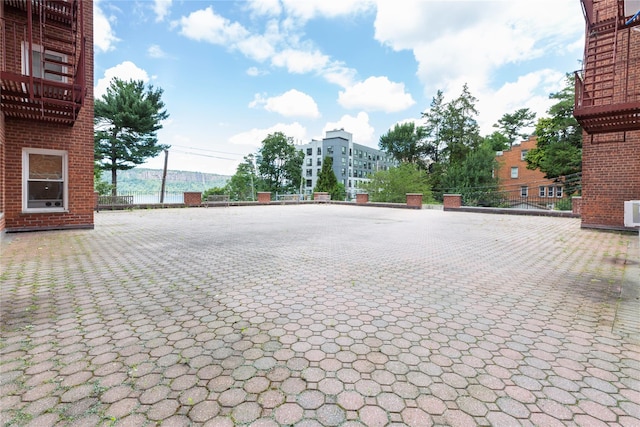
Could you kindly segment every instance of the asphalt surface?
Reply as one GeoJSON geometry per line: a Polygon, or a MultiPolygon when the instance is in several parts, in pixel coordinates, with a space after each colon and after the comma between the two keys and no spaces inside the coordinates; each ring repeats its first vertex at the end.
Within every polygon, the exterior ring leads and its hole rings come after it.
{"type": "Polygon", "coordinates": [[[637,236],[580,229],[578,219],[497,215],[325,205],[299,205],[97,212],[95,230],[55,231],[4,235],[0,248],[0,418],[3,425],[56,426],[229,426],[233,425],[276,426],[494,425],[499,426],[640,426],[639,252],[637,236]]]}

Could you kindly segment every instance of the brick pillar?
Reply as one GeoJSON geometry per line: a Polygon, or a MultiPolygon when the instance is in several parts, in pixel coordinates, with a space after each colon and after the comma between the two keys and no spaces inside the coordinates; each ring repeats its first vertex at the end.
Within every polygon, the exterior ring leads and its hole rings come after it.
{"type": "Polygon", "coordinates": [[[369,195],[366,193],[360,193],[356,194],[356,203],[359,204],[367,204],[369,200],[369,195]]]}
{"type": "Polygon", "coordinates": [[[202,192],[184,192],[183,196],[184,200],[184,204],[191,207],[196,206],[201,206],[202,204],[202,192]]]}
{"type": "Polygon", "coordinates": [[[259,192],[257,193],[258,203],[264,204],[267,204],[271,202],[271,193],[269,192],[259,192]]]}
{"type": "Polygon", "coordinates": [[[421,193],[407,193],[406,196],[406,202],[407,206],[420,209],[422,208],[422,204],[423,194],[421,193]]]}
{"type": "Polygon", "coordinates": [[[444,194],[443,197],[443,206],[445,210],[448,208],[459,208],[462,206],[462,202],[461,195],[459,194],[444,194]]]}
{"type": "Polygon", "coordinates": [[[581,216],[582,208],[582,197],[580,196],[573,196],[572,199],[572,210],[573,214],[576,214],[581,216]]]}

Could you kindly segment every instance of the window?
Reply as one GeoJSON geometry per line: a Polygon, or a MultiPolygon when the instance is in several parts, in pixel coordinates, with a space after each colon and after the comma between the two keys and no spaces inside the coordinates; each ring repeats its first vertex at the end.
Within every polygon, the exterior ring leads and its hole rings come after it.
{"type": "Polygon", "coordinates": [[[312,158],[308,157],[310,158],[307,158],[306,165],[308,166],[312,166],[312,158]]]}
{"type": "Polygon", "coordinates": [[[312,175],[312,169],[306,169],[306,175],[307,177],[311,177],[312,175]]]}
{"type": "Polygon", "coordinates": [[[521,160],[523,160],[524,161],[528,152],[528,150],[521,150],[521,160]]]}
{"type": "Polygon", "coordinates": [[[542,186],[540,186],[539,189],[539,197],[546,197],[546,187],[542,186]]]}
{"type": "Polygon", "coordinates": [[[511,178],[518,178],[518,167],[511,167],[511,178]]]}
{"type": "Polygon", "coordinates": [[[319,176],[321,173],[321,169],[317,169],[317,175],[319,176]]]}
{"type": "Polygon", "coordinates": [[[343,168],[341,170],[341,175],[344,176],[346,175],[346,170],[347,169],[343,168]]]}
{"type": "Polygon", "coordinates": [[[322,150],[321,147],[317,147],[317,155],[321,156],[320,155],[322,154],[322,150]]]}
{"type": "Polygon", "coordinates": [[[347,158],[343,157],[341,159],[341,164],[345,165],[347,162],[346,163],[346,159],[347,158]]]}
{"type": "Polygon", "coordinates": [[[561,186],[557,186],[559,187],[556,187],[556,197],[558,198],[562,198],[563,196],[563,188],[561,186]]]}
{"type": "Polygon", "coordinates": [[[308,156],[312,155],[312,148],[307,148],[306,153],[307,157],[308,156]]]}
{"type": "Polygon", "coordinates": [[[528,197],[528,187],[526,186],[522,186],[521,189],[521,197],[528,197]]]}
{"type": "Polygon", "coordinates": [[[308,179],[306,181],[306,187],[312,187],[312,180],[308,179]]]}
{"type": "Polygon", "coordinates": [[[67,152],[57,150],[23,149],[23,210],[36,212],[47,211],[65,211],[67,207],[67,152]]]}
{"type": "Polygon", "coordinates": [[[554,197],[554,188],[553,186],[549,186],[548,189],[548,197],[554,197]]]}
{"type": "Polygon", "coordinates": [[[322,160],[323,159],[319,158],[317,160],[317,166],[321,166],[322,164],[322,160]]]}
{"type": "Polygon", "coordinates": [[[333,148],[332,146],[328,146],[327,149],[327,154],[333,154],[333,148]]]}
{"type": "Polygon", "coordinates": [[[341,152],[343,155],[346,154],[346,147],[344,146],[341,147],[341,152]]]}
{"type": "Polygon", "coordinates": [[[67,73],[67,67],[63,65],[67,62],[67,58],[64,54],[48,50],[44,50],[40,45],[32,45],[32,49],[29,55],[29,44],[23,41],[22,48],[22,75],[31,75],[32,70],[33,76],[53,81],[66,82],[66,77],[63,75],[67,73]]]}

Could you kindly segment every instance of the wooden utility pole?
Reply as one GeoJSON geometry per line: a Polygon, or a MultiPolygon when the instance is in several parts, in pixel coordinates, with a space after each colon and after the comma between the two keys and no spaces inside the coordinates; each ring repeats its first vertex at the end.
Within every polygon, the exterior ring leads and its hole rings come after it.
{"type": "Polygon", "coordinates": [[[160,204],[163,204],[164,202],[165,188],[167,171],[168,161],[168,150],[166,149],[164,150],[165,156],[164,167],[163,172],[161,188],[160,200],[160,204]]]}

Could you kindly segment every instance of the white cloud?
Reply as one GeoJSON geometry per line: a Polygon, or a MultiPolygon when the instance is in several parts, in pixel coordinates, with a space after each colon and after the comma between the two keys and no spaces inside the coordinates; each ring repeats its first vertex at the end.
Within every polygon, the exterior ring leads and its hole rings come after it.
{"type": "Polygon", "coordinates": [[[154,0],[154,4],[153,8],[156,15],[156,22],[160,22],[164,20],[164,19],[169,13],[172,4],[172,0],[154,0]]]}
{"type": "Polygon", "coordinates": [[[316,118],[320,116],[317,105],[313,98],[307,94],[294,89],[292,89],[278,96],[266,98],[260,94],[256,94],[254,99],[248,106],[255,108],[262,105],[266,111],[274,112],[286,117],[295,117],[316,118]]]}
{"type": "Polygon", "coordinates": [[[262,16],[277,16],[281,14],[282,10],[279,0],[248,0],[248,7],[252,12],[254,14],[262,16]]]}
{"type": "Polygon", "coordinates": [[[399,83],[391,82],[388,78],[384,77],[370,77],[364,81],[358,83],[339,92],[338,102],[345,108],[352,109],[363,109],[369,111],[383,111],[388,113],[402,111],[410,107],[416,103],[410,94],[405,92],[405,87],[403,83],[399,83]]]}
{"type": "Polygon", "coordinates": [[[147,55],[153,58],[166,58],[167,55],[162,49],[159,45],[155,45],[155,44],[150,46],[147,50],[147,55]]]}
{"type": "Polygon", "coordinates": [[[436,89],[445,89],[455,81],[462,79],[469,82],[471,86],[484,87],[489,85],[491,73],[505,64],[515,64],[537,58],[548,52],[553,52],[557,55],[566,52],[566,46],[574,43],[583,31],[584,25],[583,18],[578,5],[573,0],[542,0],[534,2],[523,0],[484,2],[443,2],[412,0],[399,1],[379,0],[375,26],[375,39],[397,50],[411,50],[419,66],[417,75],[427,87],[426,93],[434,93],[436,89]],[[474,76],[475,81],[471,83],[470,75],[474,76]]]}
{"type": "MultiPolygon", "coordinates": [[[[489,90],[479,95],[478,109],[481,117],[479,124],[483,135],[492,134],[496,129],[492,126],[506,113],[512,113],[521,108],[527,108],[536,113],[536,118],[547,116],[546,112],[555,101],[549,99],[549,94],[561,90],[565,84],[565,74],[551,69],[544,69],[520,76],[516,81],[506,83],[496,91],[489,90]]],[[[533,132],[533,127],[524,131],[533,132]]]]}
{"type": "Polygon", "coordinates": [[[268,74],[269,73],[265,70],[258,69],[257,67],[249,67],[246,72],[246,74],[250,76],[255,77],[268,74]]]}
{"type": "Polygon", "coordinates": [[[192,12],[189,16],[181,18],[179,22],[181,29],[180,33],[185,36],[194,40],[207,42],[218,45],[232,45],[248,36],[248,31],[240,24],[236,22],[232,22],[220,15],[216,14],[211,6],[205,9],[192,12]]]}
{"type": "Polygon", "coordinates": [[[133,63],[128,60],[106,70],[103,77],[98,80],[96,85],[94,88],[94,98],[101,98],[107,91],[111,80],[115,77],[125,81],[132,80],[141,80],[146,83],[150,80],[148,73],[144,70],[138,67],[133,63]]]}
{"type": "Polygon", "coordinates": [[[111,23],[100,7],[99,1],[95,1],[93,5],[94,22],[94,46],[98,52],[107,52],[115,49],[115,43],[119,41],[114,32],[111,26],[111,23]]]}
{"type": "Polygon", "coordinates": [[[286,49],[275,54],[272,58],[272,64],[279,67],[287,68],[290,73],[302,74],[314,71],[320,71],[329,63],[329,57],[316,50],[314,51],[306,51],[294,49],[286,49]]]}
{"type": "Polygon", "coordinates": [[[254,151],[260,148],[263,140],[270,134],[277,132],[281,132],[288,137],[293,138],[296,143],[307,140],[307,133],[306,128],[296,121],[295,123],[287,124],[279,123],[268,128],[261,129],[255,128],[235,135],[229,138],[229,142],[233,144],[242,145],[254,151]]]}
{"type": "Polygon", "coordinates": [[[374,2],[370,0],[306,0],[302,1],[298,0],[282,0],[283,5],[287,13],[292,16],[297,20],[307,21],[314,18],[319,17],[336,18],[334,17],[353,15],[369,10],[374,6],[374,2]]]}
{"type": "Polygon", "coordinates": [[[377,144],[373,137],[374,133],[374,128],[369,123],[369,115],[365,112],[359,112],[357,116],[345,115],[335,122],[328,122],[323,129],[323,136],[328,131],[338,129],[342,129],[353,134],[353,142],[361,144],[366,144],[372,146],[376,146],[377,144]]]}

